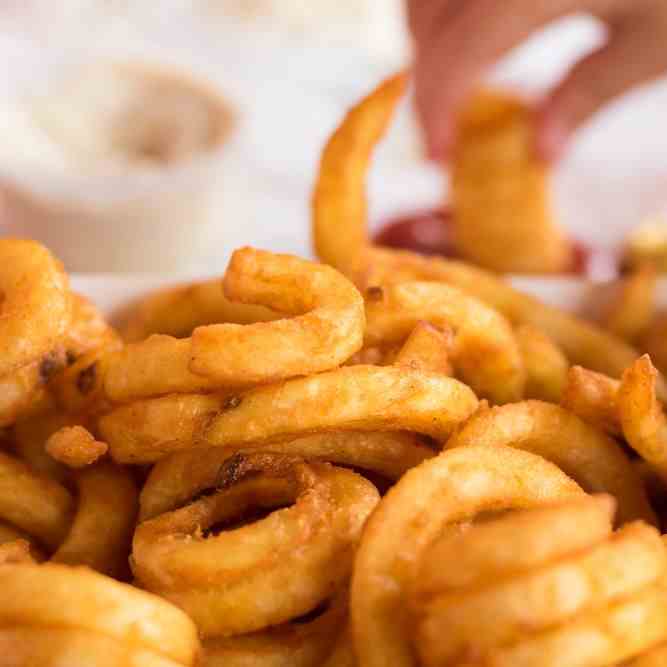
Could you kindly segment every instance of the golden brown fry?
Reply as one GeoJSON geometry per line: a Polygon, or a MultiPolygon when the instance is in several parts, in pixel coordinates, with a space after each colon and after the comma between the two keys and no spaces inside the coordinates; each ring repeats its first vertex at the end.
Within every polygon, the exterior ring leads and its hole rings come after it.
{"type": "Polygon", "coordinates": [[[366,525],[355,561],[351,591],[351,616],[355,650],[360,663],[366,667],[416,667],[417,663],[410,640],[410,625],[406,607],[408,587],[424,549],[448,526],[468,520],[485,511],[535,507],[574,497],[582,493],[580,488],[555,466],[535,455],[499,445],[498,447],[474,446],[449,450],[407,472],[395,486],[385,495],[366,525]]]}
{"type": "Polygon", "coordinates": [[[539,330],[529,325],[521,325],[515,329],[515,336],[519,346],[526,371],[526,377],[525,398],[535,399],[558,403],[560,400],[567,381],[568,361],[561,349],[547,336],[539,330]]]}
{"type": "Polygon", "coordinates": [[[293,317],[274,322],[245,325],[221,324],[199,327],[192,333],[192,356],[189,369],[198,374],[212,378],[225,385],[236,386],[275,381],[289,377],[324,371],[341,364],[361,348],[365,323],[362,297],[350,282],[331,268],[286,255],[280,255],[244,247],[234,252],[224,279],[225,295],[234,301],[259,304],[293,317]],[[272,350],[270,354],[257,354],[262,349],[272,350]]]}
{"type": "MultiPolygon", "coordinates": [[[[427,598],[414,601],[418,625],[415,641],[425,664],[447,664],[465,658],[474,652],[481,657],[482,664],[493,663],[493,654],[502,647],[531,642],[536,633],[577,622],[575,616],[612,605],[619,600],[639,594],[664,576],[666,558],[665,550],[657,530],[641,522],[628,524],[611,537],[597,543],[590,541],[582,550],[569,552],[557,561],[544,561],[505,579],[488,580],[483,587],[453,591],[439,587],[427,598]]],[[[543,534],[549,530],[548,524],[539,524],[533,529],[543,534]]],[[[478,528],[472,527],[469,532],[474,535],[478,528]]],[[[428,577],[431,571],[425,570],[422,575],[428,577]]],[[[511,533],[507,532],[504,537],[511,540],[511,533]]]]}
{"type": "MultiPolygon", "coordinates": [[[[317,434],[265,446],[260,450],[298,457],[311,461],[327,462],[364,471],[375,473],[388,480],[397,480],[409,469],[434,456],[436,452],[420,442],[417,436],[411,433],[393,432],[356,432],[352,431],[317,434]]],[[[207,449],[185,450],[161,459],[152,469],[142,489],[140,499],[140,522],[181,506],[190,498],[214,484],[219,470],[226,460],[238,453],[251,453],[253,449],[215,447],[207,449]]]]}
{"type": "Polygon", "coordinates": [[[50,379],[65,367],[65,359],[64,348],[60,348],[48,353],[40,360],[27,364],[15,372],[0,378],[0,427],[9,426],[21,419],[27,419],[38,413],[45,399],[45,388],[50,379]]]}
{"type": "Polygon", "coordinates": [[[342,595],[328,604],[327,608],[312,621],[294,621],[259,632],[227,638],[217,638],[206,640],[203,646],[203,667],[317,667],[330,664],[325,661],[345,624],[347,613],[347,597],[342,595]]]}
{"type": "Polygon", "coordinates": [[[667,643],[663,643],[651,649],[644,654],[627,663],[623,663],[624,667],[664,667],[667,663],[667,643]]]}
{"type": "Polygon", "coordinates": [[[487,659],[462,661],[457,663],[463,667],[514,667],[521,665],[545,667],[561,667],[565,655],[573,656],[572,647],[576,646],[576,661],[582,667],[596,667],[600,665],[615,665],[638,654],[663,640],[667,634],[667,587],[664,582],[660,586],[650,585],[639,592],[608,605],[577,616],[569,623],[529,636],[517,644],[503,647],[487,659]]]}
{"type": "Polygon", "coordinates": [[[31,563],[34,564],[36,562],[33,556],[30,542],[23,539],[17,539],[12,541],[4,542],[0,544],[0,566],[11,564],[31,563]]]}
{"type": "Polygon", "coordinates": [[[82,356],[95,350],[120,345],[120,337],[107,321],[94,304],[81,294],[72,293],[72,311],[71,322],[65,334],[64,344],[70,365],[82,356]]]}
{"type": "Polygon", "coordinates": [[[32,538],[24,532],[8,523],[0,521],[0,545],[16,542],[27,542],[30,546],[31,554],[34,561],[41,561],[45,559],[45,557],[41,551],[36,547],[32,538]]]}
{"type": "Polygon", "coordinates": [[[71,299],[68,289],[68,280],[61,265],[46,248],[33,241],[6,238],[0,240],[0,293],[2,297],[2,317],[0,321],[0,337],[3,353],[0,359],[0,377],[5,377],[20,370],[25,366],[43,359],[58,347],[71,320],[71,299]]]}
{"type": "Polygon", "coordinates": [[[219,322],[230,322],[238,324],[246,324],[277,319],[278,315],[261,306],[231,302],[224,295],[220,279],[216,278],[207,281],[185,284],[155,291],[128,306],[123,313],[119,313],[119,318],[122,322],[121,331],[124,340],[128,342],[138,342],[154,334],[161,334],[179,338],[188,338],[195,328],[219,322]]]}
{"type": "Polygon", "coordinates": [[[20,665],[50,665],[99,664],[119,667],[148,664],[152,667],[193,667],[199,650],[199,643],[195,626],[185,614],[165,600],[82,567],[76,568],[50,563],[41,565],[7,565],[0,568],[0,648],[12,647],[21,658],[28,656],[20,665]],[[90,645],[98,647],[97,639],[117,657],[114,646],[123,648],[122,654],[129,662],[104,662],[104,655],[90,662],[79,662],[80,651],[90,658],[90,645]],[[45,643],[51,637],[54,643],[46,644],[51,655],[43,661],[45,643]],[[146,660],[133,662],[135,652],[146,660]],[[32,641],[37,646],[25,645],[26,640],[32,641]]]}
{"type": "Polygon", "coordinates": [[[343,122],[329,140],[323,152],[312,204],[313,242],[316,254],[325,262],[337,268],[347,275],[355,275],[360,266],[363,252],[368,243],[367,220],[367,206],[365,192],[366,176],[372,151],[385,132],[393,115],[395,106],[403,95],[407,85],[407,75],[402,73],[388,79],[348,112],[343,122]]]}
{"type": "Polygon", "coordinates": [[[522,398],[525,381],[525,371],[516,339],[510,326],[503,316],[476,299],[450,286],[426,282],[409,282],[382,287],[383,299],[366,299],[367,328],[365,336],[367,345],[377,345],[403,341],[420,321],[427,321],[437,326],[451,326],[455,332],[451,353],[454,367],[473,390],[497,403],[503,403],[522,398]]]}
{"type": "Polygon", "coordinates": [[[113,353],[123,348],[119,340],[112,340],[107,344],[82,354],[75,362],[56,375],[50,382],[48,388],[50,393],[59,409],[70,414],[95,414],[105,410],[108,404],[108,400],[104,391],[104,381],[109,364],[113,362],[113,353]]]}
{"type": "Polygon", "coordinates": [[[38,475],[22,462],[6,454],[0,453],[0,518],[17,527],[47,547],[54,548],[58,546],[69,530],[72,516],[73,504],[71,495],[64,487],[45,476],[38,475]]]}
{"type": "Polygon", "coordinates": [[[234,299],[260,302],[293,317],[277,321],[243,325],[227,323],[196,328],[191,338],[180,340],[166,336],[154,336],[144,341],[128,345],[109,359],[104,385],[106,393],[113,401],[124,401],[176,392],[210,391],[217,388],[240,387],[334,368],[361,348],[364,323],[363,300],[354,286],[333,269],[293,257],[244,248],[234,254],[225,278],[225,288],[234,299]],[[260,349],[271,349],[270,355],[257,354],[260,349]]]}
{"type": "Polygon", "coordinates": [[[449,353],[453,342],[453,333],[450,328],[437,328],[427,322],[419,321],[399,351],[394,362],[395,365],[413,369],[439,373],[449,376],[453,375],[453,370],[451,366],[449,353]]]}
{"type": "Polygon", "coordinates": [[[86,469],[76,474],[77,498],[77,508],[70,530],[62,543],[52,557],[52,562],[74,565],[84,565],[105,574],[116,577],[126,576],[128,572],[128,556],[138,508],[138,493],[130,472],[106,462],[86,469]]]}
{"type": "Polygon", "coordinates": [[[52,434],[46,442],[46,452],[56,460],[72,468],[81,468],[92,464],[105,454],[108,449],[107,444],[96,440],[88,430],[81,426],[65,426],[52,434]]]}
{"type": "Polygon", "coordinates": [[[655,471],[663,480],[667,480],[667,421],[662,406],[656,397],[656,381],[658,374],[647,354],[639,359],[624,373],[618,393],[618,411],[624,435],[629,445],[652,466],[655,471]]]}
{"type": "Polygon", "coordinates": [[[134,403],[117,408],[99,420],[99,432],[109,445],[112,458],[121,463],[154,462],[169,453],[187,448],[212,446],[233,447],[258,447],[315,433],[335,431],[414,431],[444,441],[456,426],[476,410],[478,402],[474,394],[466,385],[446,376],[393,367],[350,366],[312,376],[258,388],[234,397],[198,396],[172,396],[134,403]]]}
{"type": "Polygon", "coordinates": [[[637,358],[638,353],[631,347],[592,324],[583,321],[557,308],[549,306],[532,297],[517,291],[500,279],[481,269],[465,263],[437,258],[426,258],[413,253],[384,249],[372,248],[367,251],[367,273],[361,277],[363,284],[399,283],[409,280],[444,282],[455,286],[499,311],[513,324],[528,324],[542,331],[561,347],[571,363],[619,378],[624,370],[637,358]]]}
{"type": "Polygon", "coordinates": [[[659,215],[643,222],[632,230],[628,236],[622,260],[624,268],[635,269],[649,264],[653,266],[661,273],[667,272],[667,227],[665,218],[659,215]]]}
{"type": "Polygon", "coordinates": [[[534,151],[533,114],[530,108],[518,98],[495,91],[484,90],[478,93],[466,107],[459,120],[452,164],[452,201],[454,212],[452,223],[456,247],[464,258],[486,268],[503,272],[532,273],[560,273],[572,265],[572,250],[563,231],[554,222],[548,188],[548,165],[538,160],[534,151]]]}
{"type": "Polygon", "coordinates": [[[344,365],[370,365],[383,366],[395,364],[398,356],[403,346],[396,344],[386,346],[372,346],[364,347],[357,353],[348,359],[344,365]]]}
{"type": "Polygon", "coordinates": [[[78,665],[101,667],[188,667],[194,663],[177,662],[148,650],[118,641],[101,634],[73,628],[66,629],[50,627],[13,626],[0,628],[0,656],[11,656],[11,662],[4,662],[2,667],[58,667],[78,665]]]}
{"type": "Polygon", "coordinates": [[[561,406],[578,416],[585,421],[616,437],[622,437],[622,431],[618,413],[617,396],[620,385],[620,381],[599,373],[577,366],[572,366],[569,370],[567,376],[567,384],[561,400],[561,406]]]}
{"type": "Polygon", "coordinates": [[[618,503],[618,519],[622,523],[637,519],[643,519],[655,525],[657,521],[637,472],[618,443],[569,412],[558,406],[537,401],[524,402],[498,407],[476,414],[464,424],[446,444],[447,448],[484,445],[495,447],[503,445],[527,450],[540,455],[556,464],[581,485],[586,491],[594,493],[607,493],[615,497],[618,503]]]}
{"type": "Polygon", "coordinates": [[[656,269],[649,265],[644,265],[623,279],[603,318],[603,324],[613,334],[633,344],[637,342],[643,332],[649,326],[655,315],[655,292],[658,275],[656,269]]]}
{"type": "Polygon", "coordinates": [[[333,651],[322,667],[357,667],[357,660],[354,651],[350,627],[349,624],[339,636],[333,651]]]}
{"type": "Polygon", "coordinates": [[[11,446],[13,452],[35,472],[48,477],[61,484],[67,479],[69,472],[66,467],[51,457],[46,451],[45,444],[49,437],[59,429],[79,423],[78,418],[55,410],[53,405],[49,410],[37,416],[19,421],[12,429],[13,440],[11,446]]]}
{"type": "Polygon", "coordinates": [[[413,602],[420,605],[420,598],[427,602],[439,591],[477,590],[545,563],[557,562],[569,554],[578,552],[609,538],[612,534],[616,504],[611,496],[602,494],[593,496],[583,495],[564,503],[503,515],[484,523],[476,523],[470,530],[440,535],[424,554],[412,585],[413,602]]]}
{"type": "Polygon", "coordinates": [[[641,350],[649,354],[653,363],[663,374],[667,372],[667,312],[664,311],[657,314],[653,321],[649,325],[640,338],[638,345],[641,350]]]}
{"type": "Polygon", "coordinates": [[[354,549],[366,518],[380,499],[375,487],[362,477],[344,469],[317,463],[307,464],[301,459],[273,453],[253,453],[234,456],[219,471],[215,486],[206,493],[201,492],[186,505],[141,523],[135,532],[132,556],[133,572],[142,587],[159,594],[184,609],[195,621],[202,637],[228,636],[255,631],[287,621],[311,610],[334,594],[349,576],[354,549]],[[228,524],[257,509],[274,510],[268,516],[235,529],[209,531],[216,524],[228,524]]]}

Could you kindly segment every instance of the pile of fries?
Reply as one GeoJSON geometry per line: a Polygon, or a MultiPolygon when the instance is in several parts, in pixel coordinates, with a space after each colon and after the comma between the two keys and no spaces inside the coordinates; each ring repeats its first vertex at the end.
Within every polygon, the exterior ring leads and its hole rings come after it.
{"type": "Polygon", "coordinates": [[[116,331],[86,299],[72,292],[59,262],[36,242],[0,239],[0,425],[0,665],[139,667],[424,667],[483,665],[491,667],[652,666],[667,661],[667,551],[660,529],[667,517],[667,423],[662,404],[666,386],[649,358],[632,345],[647,338],[653,314],[651,273],[632,275],[602,325],[585,322],[515,291],[498,277],[467,264],[373,247],[367,236],[364,180],[373,146],[379,140],[406,82],[400,75],[385,83],[351,111],[324,151],[313,207],[314,242],[322,264],[251,248],[236,250],[223,278],[159,291],[128,306],[116,331]]]}

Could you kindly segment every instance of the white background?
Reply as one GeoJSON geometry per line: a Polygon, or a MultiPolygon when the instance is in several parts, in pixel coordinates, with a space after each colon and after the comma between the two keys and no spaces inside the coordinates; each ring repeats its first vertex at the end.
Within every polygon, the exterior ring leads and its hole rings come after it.
{"type": "MultiPolygon", "coordinates": [[[[61,70],[105,56],[138,58],[170,63],[192,71],[215,83],[239,111],[240,123],[224,158],[224,206],[207,255],[186,268],[197,273],[219,272],[232,248],[244,243],[303,254],[309,253],[308,200],[320,148],[346,108],[380,79],[407,60],[407,38],[401,33],[397,1],[383,0],[368,3],[373,9],[363,20],[337,17],[339,23],[306,18],[301,26],[276,20],[238,24],[218,8],[225,3],[164,1],[159,3],[110,1],[14,2],[0,9],[0,58],[10,64],[0,90],[5,104],[48,85],[61,70]]],[[[612,107],[581,134],[553,180],[562,222],[580,238],[604,245],[615,245],[630,226],[667,205],[667,81],[628,97],[612,107]]],[[[446,185],[440,171],[421,162],[418,134],[407,104],[376,159],[369,186],[373,221],[389,214],[438,203],[445,195],[446,185]]],[[[553,28],[516,52],[495,76],[535,94],[560,75],[574,57],[599,40],[599,32],[589,20],[575,19],[553,28]]],[[[11,154],[0,149],[0,169],[12,159],[11,154]]]]}

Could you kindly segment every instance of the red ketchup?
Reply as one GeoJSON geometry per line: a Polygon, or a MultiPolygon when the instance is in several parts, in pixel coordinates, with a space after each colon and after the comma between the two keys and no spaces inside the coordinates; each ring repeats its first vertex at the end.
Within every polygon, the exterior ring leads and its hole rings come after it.
{"type": "Polygon", "coordinates": [[[375,242],[379,245],[399,249],[409,250],[427,255],[440,255],[454,258],[459,256],[453,243],[450,224],[451,218],[451,212],[447,209],[433,209],[399,217],[385,224],[375,236],[375,242]]]}
{"type": "MultiPolygon", "coordinates": [[[[426,255],[439,255],[450,258],[461,258],[454,244],[451,226],[452,212],[447,208],[422,211],[398,217],[384,224],[375,236],[375,241],[378,245],[417,252],[426,255]]],[[[604,249],[595,249],[577,240],[573,240],[573,266],[563,274],[596,280],[610,280],[618,275],[618,259],[614,252],[604,249]]]]}

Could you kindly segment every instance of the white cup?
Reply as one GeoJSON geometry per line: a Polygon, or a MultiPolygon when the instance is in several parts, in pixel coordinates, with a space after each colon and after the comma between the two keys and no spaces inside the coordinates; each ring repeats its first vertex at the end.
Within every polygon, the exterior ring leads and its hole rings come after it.
{"type": "Polygon", "coordinates": [[[0,173],[5,194],[2,231],[9,235],[38,239],[52,249],[72,272],[172,272],[190,268],[194,260],[221,239],[221,210],[223,203],[224,148],[232,123],[232,113],[224,100],[204,85],[174,72],[142,65],[98,63],[64,82],[56,91],[6,113],[5,124],[13,136],[0,157],[0,173]]]}

